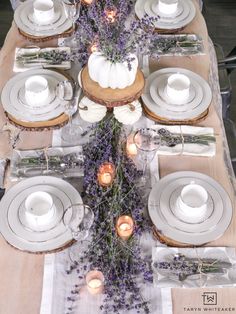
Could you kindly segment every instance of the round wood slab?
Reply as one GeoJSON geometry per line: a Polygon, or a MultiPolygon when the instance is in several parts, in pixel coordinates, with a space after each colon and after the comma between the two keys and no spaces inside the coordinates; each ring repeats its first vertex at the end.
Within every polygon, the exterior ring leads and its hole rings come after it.
{"type": "Polygon", "coordinates": [[[96,82],[91,79],[88,72],[88,67],[86,66],[82,71],[81,78],[83,91],[86,96],[93,101],[109,108],[125,105],[129,103],[138,99],[141,95],[143,91],[145,85],[145,81],[143,73],[138,69],[135,81],[132,85],[122,89],[103,88],[96,82]]]}
{"type": "Polygon", "coordinates": [[[209,110],[208,108],[206,111],[205,111],[199,116],[193,119],[187,120],[170,120],[156,115],[152,112],[143,104],[143,110],[146,116],[150,118],[152,120],[161,124],[178,125],[187,124],[185,125],[190,125],[201,122],[202,121],[207,117],[209,110]]]}
{"type": "Polygon", "coordinates": [[[18,127],[25,129],[36,131],[39,130],[49,129],[58,128],[64,126],[68,121],[69,117],[65,114],[64,113],[56,118],[51,120],[45,121],[33,122],[29,122],[21,121],[15,118],[9,114],[5,112],[8,119],[10,123],[12,123],[18,127]]]}

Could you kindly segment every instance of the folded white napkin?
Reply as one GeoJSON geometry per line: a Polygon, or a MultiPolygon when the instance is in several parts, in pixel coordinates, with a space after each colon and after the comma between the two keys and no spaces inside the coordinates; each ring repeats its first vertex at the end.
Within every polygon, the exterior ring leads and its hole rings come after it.
{"type": "MultiPolygon", "coordinates": [[[[162,145],[158,150],[158,155],[185,155],[200,156],[211,157],[215,155],[216,151],[216,142],[210,142],[209,145],[203,145],[195,143],[190,143],[178,144],[174,147],[170,147],[162,145]]],[[[200,136],[201,135],[207,135],[214,136],[214,129],[206,127],[199,127],[184,125],[179,126],[173,125],[175,126],[163,125],[153,125],[152,128],[158,130],[162,128],[167,130],[172,133],[186,135],[184,134],[200,136]]]]}
{"type": "MultiPolygon", "coordinates": [[[[17,61],[16,60],[17,56],[19,53],[20,49],[24,49],[27,50],[27,46],[26,48],[16,48],[15,51],[14,63],[13,70],[15,72],[22,72],[30,69],[37,68],[48,68],[46,69],[53,68],[57,68],[66,70],[71,68],[71,61],[64,61],[60,64],[49,64],[42,62],[43,63],[38,62],[27,64],[23,64],[23,62],[17,61]]],[[[54,50],[59,51],[66,51],[69,55],[71,51],[72,50],[68,47],[53,47],[49,48],[44,48],[40,50],[46,52],[54,50]]]]}

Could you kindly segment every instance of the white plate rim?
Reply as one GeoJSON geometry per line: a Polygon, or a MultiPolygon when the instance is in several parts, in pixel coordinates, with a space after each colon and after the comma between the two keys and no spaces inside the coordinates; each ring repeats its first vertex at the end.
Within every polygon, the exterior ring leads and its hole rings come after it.
{"type": "MultiPolygon", "coordinates": [[[[169,24],[165,23],[160,23],[159,21],[156,23],[155,24],[156,28],[163,29],[168,29],[168,30],[181,28],[184,27],[190,23],[194,18],[196,14],[196,8],[194,4],[193,4],[191,0],[185,0],[185,1],[190,7],[190,13],[188,17],[181,23],[174,23],[172,20],[169,24]]],[[[139,19],[141,19],[143,18],[145,14],[144,7],[145,3],[150,0],[143,1],[145,0],[137,0],[135,4],[135,12],[139,19]]]]}
{"type": "MultiPolygon", "coordinates": [[[[217,217],[217,223],[219,222],[222,216],[223,212],[223,203],[218,192],[207,182],[202,180],[197,179],[195,183],[200,184],[208,191],[209,195],[213,201],[213,207],[214,209],[212,214],[210,215],[211,219],[215,218],[216,219],[217,217]],[[214,202],[213,198],[216,197],[219,202],[214,202]]],[[[168,223],[172,221],[173,222],[178,220],[177,216],[174,220],[171,220],[170,215],[166,212],[172,213],[171,206],[170,201],[171,203],[171,198],[174,191],[172,189],[172,184],[173,185],[178,183],[179,186],[181,179],[168,183],[168,189],[162,189],[164,190],[160,196],[159,205],[163,214],[163,215],[168,223]],[[163,204],[165,203],[164,198],[165,200],[168,196],[168,203],[164,211],[164,207],[163,204]]],[[[191,233],[200,233],[204,232],[208,229],[211,228],[211,223],[209,219],[207,219],[201,223],[195,223],[197,224],[191,223],[189,224],[182,221],[179,221],[179,228],[175,225],[176,229],[191,233]],[[181,226],[185,227],[186,226],[185,230],[181,229],[181,226]]],[[[177,186],[174,187],[177,188],[177,186]]]]}
{"type": "MultiPolygon", "coordinates": [[[[152,82],[150,86],[150,95],[154,102],[160,107],[165,107],[167,111],[176,112],[186,112],[187,110],[185,109],[189,109],[188,111],[193,110],[197,108],[203,99],[204,93],[203,95],[203,90],[200,84],[196,80],[192,79],[191,84],[191,85],[194,90],[194,94],[195,92],[194,98],[187,103],[185,104],[177,104],[167,103],[160,93],[160,89],[161,85],[158,85],[159,87],[158,91],[154,85],[159,84],[164,84],[164,80],[166,80],[166,76],[168,76],[168,74],[164,75],[162,75],[155,78],[152,82]],[[196,92],[196,87],[200,87],[199,88],[196,92]],[[172,110],[172,108],[175,109],[179,109],[177,110],[172,110]],[[163,78],[163,81],[161,81],[161,78],[163,78]],[[184,109],[185,110],[180,110],[180,109],[184,109]]],[[[164,89],[162,92],[164,92],[165,93],[164,89]]]]}
{"type": "Polygon", "coordinates": [[[199,172],[189,171],[178,171],[165,176],[155,184],[149,196],[148,203],[148,211],[151,219],[156,228],[165,236],[176,241],[183,243],[194,245],[202,245],[215,240],[222,236],[229,226],[231,222],[232,218],[233,210],[231,201],[228,194],[220,184],[208,175],[199,172]],[[207,232],[192,234],[181,231],[174,230],[172,227],[163,222],[161,215],[157,212],[157,206],[152,206],[152,200],[151,200],[154,189],[157,191],[155,198],[160,200],[160,194],[163,186],[176,179],[181,177],[185,177],[193,180],[197,178],[210,182],[216,189],[221,196],[224,204],[224,214],[222,218],[216,228],[207,232]]]}
{"type": "MultiPolygon", "coordinates": [[[[44,37],[56,35],[64,32],[72,27],[72,22],[68,19],[66,17],[65,22],[64,24],[63,24],[59,27],[54,29],[50,29],[43,31],[35,31],[35,29],[32,29],[24,24],[21,19],[21,11],[24,10],[25,6],[30,6],[34,0],[28,0],[24,2],[17,7],[14,14],[14,20],[16,24],[21,30],[30,35],[41,37],[43,36],[44,37]]],[[[62,15],[66,15],[64,13],[64,10],[62,10],[62,15]]]]}
{"type": "Polygon", "coordinates": [[[35,253],[40,253],[52,251],[59,249],[66,245],[72,241],[72,236],[70,231],[65,227],[65,232],[58,240],[57,244],[52,241],[41,243],[35,243],[31,244],[26,241],[17,239],[14,234],[12,234],[11,230],[8,225],[7,221],[7,217],[8,205],[11,200],[15,194],[15,190],[29,186],[33,186],[38,184],[38,183],[50,185],[57,187],[58,186],[62,187],[62,189],[67,189],[70,195],[71,203],[82,203],[81,197],[78,191],[69,183],[61,179],[55,177],[49,176],[36,176],[38,177],[28,178],[18,183],[9,189],[3,197],[0,203],[0,215],[2,219],[0,219],[0,231],[5,240],[10,244],[20,250],[35,253]]]}
{"type": "Polygon", "coordinates": [[[196,118],[201,114],[207,110],[212,100],[212,92],[210,87],[207,81],[199,75],[187,69],[181,68],[165,68],[154,72],[150,74],[146,80],[144,92],[141,97],[145,105],[150,111],[159,116],[164,117],[167,119],[176,120],[180,120],[196,118]],[[165,110],[157,105],[152,99],[149,91],[151,82],[157,77],[165,73],[177,73],[177,72],[191,76],[195,77],[199,82],[202,86],[204,91],[204,96],[201,104],[194,110],[185,113],[181,112],[176,112],[175,111],[173,115],[169,110],[165,110]]]}
{"type": "MultiPolygon", "coordinates": [[[[27,118],[26,120],[24,114],[22,118],[21,112],[17,112],[17,111],[12,109],[14,109],[14,107],[11,103],[10,96],[11,89],[14,84],[14,82],[33,75],[43,75],[43,74],[57,78],[62,81],[68,79],[64,75],[55,71],[47,69],[32,69],[15,75],[11,78],[8,81],[4,86],[1,93],[1,99],[2,105],[5,111],[12,115],[16,118],[22,121],[26,121],[28,122],[27,118]]],[[[44,121],[54,118],[55,118],[59,115],[53,113],[55,112],[51,111],[49,116],[45,115],[44,116],[40,116],[38,120],[36,115],[31,115],[31,120],[29,116],[30,122],[31,121],[33,122],[37,121],[44,121]]],[[[61,113],[64,111],[64,107],[65,103],[62,101],[60,101],[61,107],[60,109],[61,113]]]]}

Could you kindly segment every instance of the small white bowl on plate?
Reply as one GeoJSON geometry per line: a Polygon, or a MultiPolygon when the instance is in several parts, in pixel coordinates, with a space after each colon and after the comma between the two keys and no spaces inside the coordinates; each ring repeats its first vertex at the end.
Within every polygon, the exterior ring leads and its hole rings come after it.
{"type": "Polygon", "coordinates": [[[167,81],[166,91],[168,96],[174,105],[175,104],[179,104],[181,105],[188,102],[190,91],[190,85],[191,83],[189,77],[185,75],[180,73],[178,73],[170,75],[167,81]]]}
{"type": "Polygon", "coordinates": [[[200,223],[206,214],[207,210],[208,193],[205,188],[200,185],[193,182],[191,182],[191,183],[183,187],[183,188],[180,195],[177,200],[177,208],[176,213],[179,217],[181,219],[186,222],[193,223],[200,223]]]}
{"type": "Polygon", "coordinates": [[[37,107],[43,104],[48,98],[49,94],[49,90],[48,83],[47,79],[42,76],[38,75],[34,75],[26,79],[25,84],[25,98],[27,103],[33,108],[33,107],[37,107]]]}
{"type": "Polygon", "coordinates": [[[43,24],[46,22],[50,22],[53,18],[54,14],[54,2],[51,0],[35,0],[33,4],[33,9],[34,11],[33,16],[36,21],[40,24],[40,23],[43,24]]]}
{"type": "Polygon", "coordinates": [[[48,224],[51,220],[55,212],[55,209],[52,196],[48,193],[43,191],[32,192],[26,199],[25,202],[25,214],[28,221],[28,222],[34,226],[40,226],[48,224]]]}

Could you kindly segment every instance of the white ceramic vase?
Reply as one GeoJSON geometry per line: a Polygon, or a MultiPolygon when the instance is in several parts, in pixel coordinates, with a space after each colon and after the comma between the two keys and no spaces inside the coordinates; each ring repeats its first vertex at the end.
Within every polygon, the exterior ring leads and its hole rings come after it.
{"type": "Polygon", "coordinates": [[[115,63],[110,61],[100,52],[93,52],[90,56],[88,62],[88,67],[89,75],[92,80],[96,82],[103,88],[110,88],[115,89],[117,88],[122,89],[133,84],[135,80],[138,66],[138,60],[136,56],[132,54],[128,57],[134,60],[131,63],[131,70],[129,70],[127,62],[119,62],[115,63]]]}

